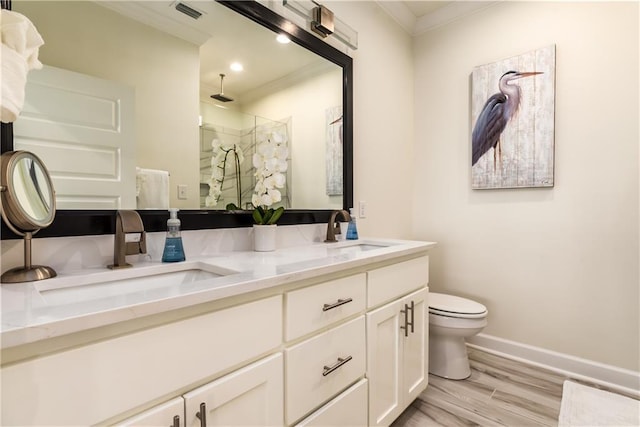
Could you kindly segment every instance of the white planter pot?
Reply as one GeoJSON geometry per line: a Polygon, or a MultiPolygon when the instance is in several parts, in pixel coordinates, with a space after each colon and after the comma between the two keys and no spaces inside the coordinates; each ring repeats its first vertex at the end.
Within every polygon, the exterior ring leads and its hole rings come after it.
{"type": "Polygon", "coordinates": [[[277,224],[269,225],[259,225],[253,224],[254,244],[254,251],[264,252],[273,251],[276,249],[276,230],[277,224]]]}

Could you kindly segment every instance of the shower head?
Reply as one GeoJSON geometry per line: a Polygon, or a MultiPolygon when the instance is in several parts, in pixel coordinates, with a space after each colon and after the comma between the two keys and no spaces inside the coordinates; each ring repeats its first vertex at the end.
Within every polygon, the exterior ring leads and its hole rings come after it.
{"type": "Polygon", "coordinates": [[[225,75],[226,74],[220,74],[221,84],[220,83],[221,88],[219,94],[211,95],[211,98],[218,100],[222,102],[229,102],[233,101],[233,99],[229,97],[224,95],[223,86],[223,82],[225,75]]]}

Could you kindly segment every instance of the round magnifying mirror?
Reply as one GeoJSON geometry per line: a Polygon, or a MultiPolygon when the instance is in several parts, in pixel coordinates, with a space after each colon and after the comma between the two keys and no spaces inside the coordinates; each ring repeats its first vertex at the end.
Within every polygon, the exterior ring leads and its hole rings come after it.
{"type": "Polygon", "coordinates": [[[42,161],[35,154],[25,151],[4,152],[1,157],[1,189],[2,217],[9,228],[15,233],[24,237],[24,245],[25,265],[5,272],[0,278],[3,283],[21,282],[39,280],[56,276],[55,271],[49,267],[31,265],[31,238],[35,232],[50,225],[55,217],[55,194],[52,182],[47,170],[42,161]]]}

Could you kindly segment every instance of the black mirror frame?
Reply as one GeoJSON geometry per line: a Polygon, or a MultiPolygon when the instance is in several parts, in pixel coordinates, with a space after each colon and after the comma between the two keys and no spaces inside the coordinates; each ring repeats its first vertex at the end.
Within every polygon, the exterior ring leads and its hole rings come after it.
{"type": "MultiPolygon", "coordinates": [[[[353,206],[353,65],[352,58],[267,8],[256,1],[216,0],[216,1],[274,32],[287,34],[294,42],[343,68],[343,208],[347,210],[353,206]]],[[[37,237],[57,237],[114,234],[116,210],[57,210],[54,222],[47,228],[40,231],[37,237]]],[[[237,212],[196,210],[181,210],[180,215],[183,230],[213,229],[222,228],[249,227],[254,223],[250,211],[237,212]]],[[[287,209],[278,224],[285,225],[323,223],[329,220],[332,210],[305,210],[287,209]]],[[[165,231],[168,212],[163,210],[139,210],[146,231],[151,232],[165,231]]],[[[1,136],[1,152],[13,150],[13,131],[11,123],[2,123],[1,136]]],[[[0,236],[2,240],[22,238],[14,233],[2,222],[0,236]]],[[[2,0],[2,7],[10,9],[11,1],[2,0]]]]}

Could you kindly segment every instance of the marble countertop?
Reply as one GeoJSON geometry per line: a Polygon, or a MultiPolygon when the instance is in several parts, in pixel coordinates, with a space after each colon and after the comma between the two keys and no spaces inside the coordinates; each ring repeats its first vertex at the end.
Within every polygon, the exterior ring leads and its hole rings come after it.
{"type": "Polygon", "coordinates": [[[1,285],[1,303],[2,307],[0,339],[3,349],[103,326],[270,288],[323,275],[342,271],[413,254],[424,253],[436,244],[432,242],[380,239],[362,239],[331,244],[315,243],[268,252],[241,251],[221,253],[211,256],[190,259],[184,262],[167,264],[149,261],[136,263],[133,267],[121,270],[110,270],[105,267],[59,273],[58,277],[38,282],[1,285]],[[194,280],[183,280],[176,275],[173,280],[158,280],[161,274],[176,273],[190,269],[190,274],[199,274],[200,270],[211,271],[194,280]]]}

